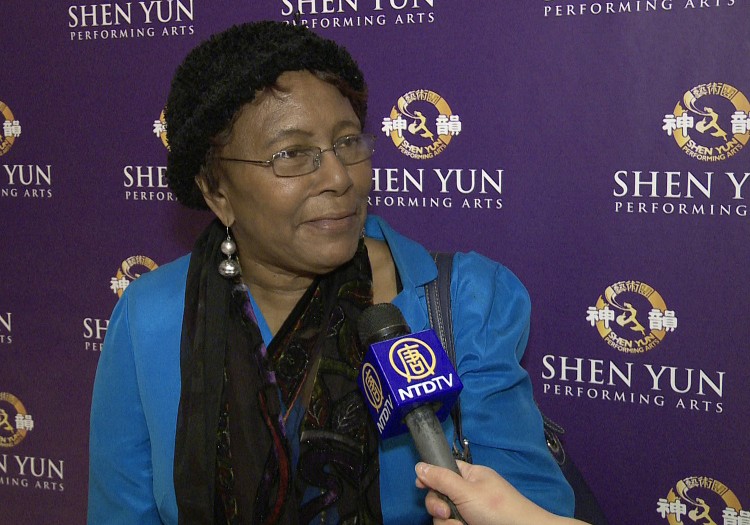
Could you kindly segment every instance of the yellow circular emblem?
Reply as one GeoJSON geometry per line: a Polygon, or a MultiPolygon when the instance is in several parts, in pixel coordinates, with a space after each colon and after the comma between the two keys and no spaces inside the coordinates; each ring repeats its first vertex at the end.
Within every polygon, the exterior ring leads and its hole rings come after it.
{"type": "Polygon", "coordinates": [[[664,339],[667,332],[676,329],[677,319],[674,312],[667,309],[664,299],[654,288],[645,283],[634,280],[617,282],[606,288],[604,294],[598,298],[595,309],[590,312],[600,335],[608,344],[619,351],[627,353],[644,353],[654,348],[664,339]]]}
{"type": "Polygon", "coordinates": [[[750,138],[750,102],[744,94],[729,84],[716,82],[697,85],[684,93],[682,99],[675,107],[673,113],[665,118],[665,129],[673,127],[673,136],[677,144],[684,153],[695,159],[707,162],[723,161],[737,154],[747,143],[750,138]]]}
{"type": "Polygon", "coordinates": [[[423,341],[417,338],[405,337],[393,343],[389,351],[389,360],[393,370],[409,382],[422,379],[434,375],[434,371],[436,366],[436,357],[432,348],[423,341]]]}
{"type": "Polygon", "coordinates": [[[424,89],[418,89],[407,93],[400,97],[387,118],[383,122],[383,131],[390,136],[394,144],[404,155],[416,159],[430,159],[440,154],[446,149],[452,138],[461,132],[461,122],[458,115],[454,115],[446,100],[436,92],[424,89]]]}

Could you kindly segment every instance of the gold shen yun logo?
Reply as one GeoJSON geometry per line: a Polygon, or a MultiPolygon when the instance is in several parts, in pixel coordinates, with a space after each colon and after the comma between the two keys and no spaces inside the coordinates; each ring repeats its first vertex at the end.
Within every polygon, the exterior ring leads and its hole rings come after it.
{"type": "Polygon", "coordinates": [[[0,101],[0,121],[2,124],[2,132],[0,132],[0,156],[6,154],[10,149],[15,141],[21,134],[21,127],[20,122],[16,120],[11,110],[7,105],[0,101]]]}
{"type": "Polygon", "coordinates": [[[32,416],[28,414],[22,402],[13,395],[5,392],[0,392],[0,447],[9,448],[18,445],[26,436],[29,431],[33,430],[34,424],[32,416]]]}
{"type": "Polygon", "coordinates": [[[657,513],[671,525],[681,525],[685,523],[694,523],[708,525],[744,525],[750,523],[750,511],[743,510],[737,497],[725,484],[712,478],[703,476],[694,476],[679,481],[666,498],[660,498],[657,503],[657,513]]]}
{"type": "Polygon", "coordinates": [[[462,126],[459,116],[452,113],[451,109],[446,101],[438,94],[429,90],[421,89],[408,92],[399,98],[397,104],[392,109],[390,115],[382,120],[382,132],[391,138],[396,147],[405,155],[412,158],[421,160],[433,158],[445,150],[453,137],[461,133],[462,126]]]}
{"type": "Polygon", "coordinates": [[[165,117],[165,113],[163,109],[158,120],[154,121],[152,130],[156,137],[160,139],[165,147],[169,150],[169,146],[167,136],[167,127],[165,117]]]}
{"type": "Polygon", "coordinates": [[[405,337],[395,342],[391,347],[389,353],[389,361],[394,371],[406,379],[409,383],[415,380],[420,380],[435,374],[436,357],[431,347],[421,340],[416,338],[405,337]]]}
{"type": "Polygon", "coordinates": [[[747,143],[750,138],[750,103],[743,93],[729,84],[721,83],[710,83],[699,85],[685,92],[672,113],[665,115],[662,128],[668,135],[673,136],[677,144],[684,153],[693,158],[707,162],[716,162],[723,161],[737,154],[747,143]]]}
{"type": "Polygon", "coordinates": [[[110,285],[110,289],[120,298],[128,285],[142,275],[159,267],[153,260],[145,256],[137,255],[129,258],[123,261],[115,276],[111,278],[110,285]]]}
{"type": "Polygon", "coordinates": [[[588,307],[586,320],[596,327],[601,337],[611,346],[619,351],[627,353],[644,353],[656,347],[664,338],[667,332],[674,331],[677,327],[677,318],[674,311],[668,309],[662,296],[652,287],[639,281],[621,281],[609,286],[598,300],[595,306],[588,307]]]}

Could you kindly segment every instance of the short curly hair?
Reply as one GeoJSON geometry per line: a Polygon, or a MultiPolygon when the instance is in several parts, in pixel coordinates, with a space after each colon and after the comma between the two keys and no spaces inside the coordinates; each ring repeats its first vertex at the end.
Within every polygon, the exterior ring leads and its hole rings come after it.
{"type": "Polygon", "coordinates": [[[227,140],[233,123],[241,107],[254,99],[258,91],[274,87],[279,76],[286,71],[308,70],[338,88],[349,100],[363,127],[367,106],[367,90],[363,75],[357,64],[346,50],[332,41],[321,37],[304,27],[273,21],[263,21],[234,26],[227,30],[212,36],[189,53],[174,75],[166,105],[165,116],[169,148],[166,177],[170,188],[180,203],[194,209],[207,209],[207,205],[195,180],[197,176],[206,176],[209,187],[213,186],[212,176],[215,146],[227,140]]]}

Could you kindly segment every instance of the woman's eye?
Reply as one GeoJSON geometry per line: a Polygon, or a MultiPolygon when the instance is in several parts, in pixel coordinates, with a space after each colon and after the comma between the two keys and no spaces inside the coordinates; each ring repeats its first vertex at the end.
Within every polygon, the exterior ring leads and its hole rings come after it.
{"type": "Polygon", "coordinates": [[[280,151],[276,154],[276,158],[283,159],[294,159],[306,155],[307,150],[301,149],[288,149],[280,151]]]}
{"type": "Polygon", "coordinates": [[[337,145],[341,147],[349,147],[356,146],[360,141],[360,136],[358,135],[349,136],[343,137],[337,141],[337,145]]]}

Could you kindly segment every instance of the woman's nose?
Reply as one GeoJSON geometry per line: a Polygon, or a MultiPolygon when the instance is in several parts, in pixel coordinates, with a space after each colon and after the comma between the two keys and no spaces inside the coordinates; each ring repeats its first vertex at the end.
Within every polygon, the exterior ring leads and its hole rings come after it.
{"type": "Polygon", "coordinates": [[[347,166],[344,165],[334,152],[333,148],[329,148],[321,151],[318,162],[319,167],[316,171],[316,176],[321,182],[322,191],[334,191],[337,193],[343,193],[354,184],[347,166]]]}

